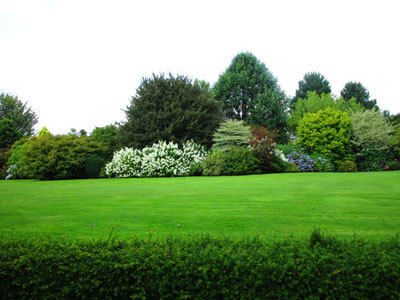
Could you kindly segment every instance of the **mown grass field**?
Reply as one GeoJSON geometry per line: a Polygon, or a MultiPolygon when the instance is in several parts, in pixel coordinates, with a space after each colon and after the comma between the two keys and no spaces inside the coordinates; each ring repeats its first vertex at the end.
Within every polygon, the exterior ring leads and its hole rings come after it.
{"type": "Polygon", "coordinates": [[[146,237],[151,233],[160,238],[172,235],[183,235],[206,234],[236,238],[258,235],[262,238],[307,237],[315,226],[325,232],[344,238],[356,235],[370,239],[380,239],[400,233],[400,171],[390,172],[346,173],[293,173],[227,177],[142,178],[54,181],[0,181],[0,235],[7,236],[29,237],[48,235],[72,238],[107,238],[113,227],[113,237],[126,238],[133,236],[146,237]]]}

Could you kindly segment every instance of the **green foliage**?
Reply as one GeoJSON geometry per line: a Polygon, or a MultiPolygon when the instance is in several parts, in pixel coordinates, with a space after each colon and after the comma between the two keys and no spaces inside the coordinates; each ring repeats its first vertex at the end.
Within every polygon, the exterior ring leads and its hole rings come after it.
{"type": "Polygon", "coordinates": [[[288,138],[287,129],[287,117],[286,106],[281,95],[277,95],[276,93],[271,91],[270,89],[266,89],[264,93],[257,96],[255,103],[255,107],[250,110],[250,115],[248,116],[246,121],[250,124],[258,126],[266,127],[267,129],[276,131],[278,134],[276,138],[280,142],[287,142],[288,138]]]}
{"type": "Polygon", "coordinates": [[[396,158],[395,160],[387,162],[385,167],[384,170],[400,170],[400,163],[396,158]]]}
{"type": "Polygon", "coordinates": [[[126,241],[110,239],[103,241],[75,241],[48,239],[19,240],[15,239],[1,239],[0,244],[0,292],[4,299],[197,299],[398,299],[400,295],[400,243],[398,238],[379,242],[371,242],[358,239],[342,241],[315,231],[308,240],[289,239],[282,241],[265,242],[256,238],[236,241],[225,238],[197,237],[175,238],[171,237],[165,240],[141,240],[136,238],[126,241]]]}
{"type": "Polygon", "coordinates": [[[349,101],[350,99],[355,98],[357,102],[367,109],[379,109],[377,105],[376,106],[377,101],[375,100],[369,100],[370,96],[368,91],[361,83],[357,82],[347,82],[341,92],[341,95],[345,101],[349,101]]]}
{"type": "Polygon", "coordinates": [[[330,172],[334,171],[334,166],[329,160],[329,159],[320,154],[316,153],[313,153],[310,157],[314,162],[313,171],[316,172],[330,172]]]}
{"type": "Polygon", "coordinates": [[[328,107],[327,109],[319,111],[315,113],[309,113],[301,120],[297,129],[298,140],[299,144],[303,146],[308,153],[320,153],[335,164],[344,158],[351,157],[352,151],[350,142],[351,126],[351,120],[349,115],[345,112],[341,112],[328,107]]]}
{"type": "Polygon", "coordinates": [[[4,148],[11,147],[14,142],[19,139],[21,135],[19,133],[12,120],[6,118],[4,119],[0,119],[0,149],[4,148]]]}
{"type": "Polygon", "coordinates": [[[190,166],[189,175],[192,176],[201,176],[203,172],[203,169],[201,161],[200,163],[195,163],[190,166]]]}
{"type": "Polygon", "coordinates": [[[23,137],[28,137],[33,135],[34,130],[34,126],[38,120],[36,115],[29,106],[27,108],[27,103],[23,103],[19,100],[17,96],[13,96],[8,94],[0,93],[0,121],[7,119],[12,121],[12,124],[8,122],[7,123],[0,123],[0,131],[2,131],[0,138],[1,138],[0,143],[3,144],[3,139],[7,140],[7,147],[11,146],[13,143],[23,137]],[[10,132],[10,135],[6,137],[2,135],[6,132],[10,132]]]}
{"type": "Polygon", "coordinates": [[[85,172],[87,177],[90,178],[99,178],[102,168],[104,168],[106,161],[106,160],[96,154],[92,154],[90,155],[89,155],[86,161],[85,168],[85,172]]]}
{"type": "Polygon", "coordinates": [[[23,171],[21,163],[22,157],[22,153],[26,150],[27,146],[27,139],[22,139],[14,143],[11,149],[11,154],[8,160],[7,165],[10,166],[15,166],[14,170],[13,171],[13,175],[12,179],[15,179],[30,178],[23,174],[23,171]]]}
{"type": "Polygon", "coordinates": [[[132,97],[131,103],[126,112],[127,122],[121,126],[118,138],[122,145],[140,149],[158,142],[159,140],[170,141],[174,142],[178,144],[182,144],[191,139],[198,144],[204,145],[210,147],[212,143],[212,136],[222,120],[223,117],[219,107],[219,103],[215,101],[212,93],[209,87],[203,82],[197,81],[193,82],[186,77],[182,76],[173,77],[170,73],[169,78],[162,75],[157,76],[155,75],[151,78],[143,78],[141,84],[137,90],[136,96],[132,97]]]}
{"type": "Polygon", "coordinates": [[[225,120],[227,121],[222,122],[213,137],[213,143],[212,150],[227,150],[231,148],[236,147],[247,146],[250,138],[251,133],[251,129],[249,126],[245,126],[243,121],[225,120]]]}
{"type": "Polygon", "coordinates": [[[291,173],[292,172],[300,172],[300,170],[295,163],[289,162],[285,162],[285,172],[291,173]]]}
{"type": "Polygon", "coordinates": [[[400,125],[399,125],[394,129],[394,133],[390,141],[391,147],[390,147],[395,158],[400,159],[400,125]]]}
{"type": "Polygon", "coordinates": [[[114,152],[120,149],[121,149],[121,145],[118,141],[117,137],[119,133],[119,128],[115,125],[110,124],[103,127],[97,127],[94,129],[90,135],[90,139],[91,138],[96,141],[102,143],[107,149],[107,159],[109,160],[111,159],[114,152]]]}
{"type": "Polygon", "coordinates": [[[73,135],[64,136],[54,136],[34,137],[28,140],[24,144],[17,145],[9,161],[17,166],[19,176],[26,178],[34,178],[42,180],[59,179],[85,178],[85,165],[90,154],[97,154],[103,157],[105,150],[103,145],[90,140],[85,137],[80,137],[73,135]]]}
{"type": "Polygon", "coordinates": [[[387,119],[377,110],[368,110],[361,112],[357,112],[351,115],[352,123],[352,133],[351,142],[355,150],[358,168],[362,170],[380,170],[389,158],[389,150],[391,146],[392,135],[394,128],[389,123],[387,119]]]}
{"type": "Polygon", "coordinates": [[[253,127],[251,133],[252,133],[251,137],[249,141],[249,147],[253,152],[260,162],[260,167],[263,173],[277,172],[282,172],[285,168],[283,161],[277,157],[275,153],[276,141],[277,136],[275,132],[269,131],[264,127],[253,127]]]}
{"type": "Polygon", "coordinates": [[[240,53],[234,57],[230,65],[224,73],[220,76],[213,89],[216,98],[221,104],[226,118],[234,120],[241,120],[253,125],[263,126],[270,130],[277,129],[284,141],[286,134],[286,112],[285,95],[278,85],[277,80],[264,64],[259,61],[252,53],[240,53]]]}
{"type": "Polygon", "coordinates": [[[3,148],[5,149],[0,149],[0,179],[5,179],[8,174],[7,173],[8,167],[8,163],[7,163],[11,155],[11,149],[9,148],[3,148]]]}
{"type": "Polygon", "coordinates": [[[299,88],[296,90],[296,94],[292,101],[291,107],[295,103],[300,99],[306,99],[308,92],[315,91],[318,95],[325,94],[330,94],[331,90],[329,81],[322,75],[320,73],[313,72],[304,74],[303,80],[299,81],[299,88]]]}
{"type": "Polygon", "coordinates": [[[232,148],[225,152],[221,151],[215,151],[210,155],[205,158],[202,163],[203,175],[209,176],[230,175],[242,175],[255,174],[260,173],[260,163],[252,151],[247,148],[243,148],[235,147],[237,148],[232,148]]]}
{"type": "Polygon", "coordinates": [[[315,91],[307,93],[307,97],[303,99],[298,99],[297,103],[294,103],[290,112],[290,116],[288,120],[289,128],[294,134],[299,123],[307,113],[315,113],[326,108],[330,107],[339,111],[346,112],[350,114],[357,111],[361,111],[365,110],[363,106],[356,102],[355,98],[350,99],[346,101],[342,98],[335,99],[334,97],[329,94],[322,94],[320,95],[315,91]]]}
{"type": "Polygon", "coordinates": [[[300,153],[304,152],[300,145],[295,143],[290,143],[292,144],[277,144],[276,148],[281,151],[286,156],[294,152],[298,152],[300,153]]]}
{"type": "Polygon", "coordinates": [[[51,132],[44,126],[43,127],[38,133],[38,137],[49,136],[51,136],[51,132]]]}
{"type": "Polygon", "coordinates": [[[343,160],[345,161],[340,161],[338,162],[336,170],[339,172],[357,172],[357,166],[355,162],[350,160],[343,160]]]}

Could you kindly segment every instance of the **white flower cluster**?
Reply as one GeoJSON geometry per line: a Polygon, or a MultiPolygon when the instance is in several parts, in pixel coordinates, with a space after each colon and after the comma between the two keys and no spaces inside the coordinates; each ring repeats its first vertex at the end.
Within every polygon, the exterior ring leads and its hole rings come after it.
{"type": "Polygon", "coordinates": [[[141,150],[128,148],[124,148],[114,153],[112,161],[105,166],[107,176],[126,177],[154,177],[177,176],[185,176],[189,174],[191,164],[199,163],[208,155],[202,146],[197,144],[192,141],[188,141],[180,147],[172,142],[159,141],[158,143],[154,143],[151,147],[146,147],[141,150]]]}
{"type": "Polygon", "coordinates": [[[285,162],[288,162],[288,159],[281,150],[277,149],[275,149],[275,155],[280,158],[285,162]]]}

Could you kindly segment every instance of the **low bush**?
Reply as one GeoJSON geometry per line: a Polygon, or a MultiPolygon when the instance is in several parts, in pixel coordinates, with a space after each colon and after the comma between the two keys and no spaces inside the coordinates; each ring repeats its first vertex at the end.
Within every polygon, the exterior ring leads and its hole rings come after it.
{"type": "Polygon", "coordinates": [[[335,168],[334,167],[332,163],[327,158],[322,155],[318,154],[313,154],[309,157],[314,160],[314,164],[313,169],[314,172],[329,172],[334,171],[335,168]]]}
{"type": "Polygon", "coordinates": [[[400,162],[396,159],[392,161],[390,161],[388,162],[385,167],[384,170],[388,171],[391,170],[400,170],[400,162]]]}
{"type": "Polygon", "coordinates": [[[315,161],[308,156],[308,155],[301,153],[294,151],[296,152],[293,152],[287,156],[289,162],[293,163],[298,167],[301,172],[312,172],[314,167],[315,161]]]}
{"type": "Polygon", "coordinates": [[[190,176],[201,176],[203,171],[202,163],[198,162],[200,163],[195,163],[190,166],[189,173],[190,176]]]}
{"type": "Polygon", "coordinates": [[[286,162],[285,164],[286,168],[285,166],[285,172],[290,172],[288,173],[295,172],[300,172],[300,170],[295,163],[290,162],[286,162]]]}
{"type": "Polygon", "coordinates": [[[203,169],[203,175],[209,176],[230,175],[240,175],[257,174],[261,173],[260,166],[260,162],[257,158],[252,151],[247,148],[236,147],[231,149],[227,151],[215,151],[204,160],[202,165],[203,169]]]}
{"type": "Polygon", "coordinates": [[[190,174],[190,165],[200,163],[206,157],[207,153],[203,147],[191,141],[188,141],[180,147],[176,143],[161,141],[154,144],[150,147],[146,147],[141,150],[137,149],[127,148],[122,149],[114,153],[113,160],[105,166],[107,176],[126,177],[157,177],[180,176],[186,176],[190,174]]]}
{"type": "Polygon", "coordinates": [[[7,172],[8,168],[8,159],[10,158],[11,154],[11,149],[9,148],[3,148],[5,149],[0,149],[0,180],[6,178],[8,174],[7,172]]]}
{"type": "Polygon", "coordinates": [[[381,170],[387,165],[385,165],[387,161],[391,159],[392,157],[391,153],[387,151],[382,151],[375,148],[371,148],[369,149],[364,149],[358,152],[357,151],[356,160],[356,164],[358,169],[362,171],[376,171],[381,170]]]}
{"type": "Polygon", "coordinates": [[[133,239],[126,241],[73,241],[49,239],[18,240],[1,238],[0,243],[0,293],[4,299],[193,299],[400,299],[400,242],[398,238],[379,242],[374,242],[357,239],[342,241],[315,231],[309,239],[294,239],[266,242],[256,238],[236,241],[230,239],[203,237],[169,238],[165,240],[133,239]]]}
{"type": "Polygon", "coordinates": [[[105,151],[104,146],[100,143],[91,140],[83,136],[79,137],[75,135],[59,135],[55,136],[48,136],[34,137],[27,140],[18,142],[13,147],[13,151],[8,163],[17,167],[12,171],[13,178],[17,177],[24,178],[34,178],[42,180],[63,179],[86,178],[85,167],[86,161],[90,155],[95,154],[103,157],[105,151]]]}
{"type": "Polygon", "coordinates": [[[335,169],[339,172],[357,172],[357,166],[355,162],[349,160],[345,160],[345,161],[338,162],[337,169],[335,169]]]}

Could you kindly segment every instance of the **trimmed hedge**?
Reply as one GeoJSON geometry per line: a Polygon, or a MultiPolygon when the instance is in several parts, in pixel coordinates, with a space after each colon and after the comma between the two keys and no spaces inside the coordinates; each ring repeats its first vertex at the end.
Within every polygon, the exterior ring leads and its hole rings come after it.
{"type": "Polygon", "coordinates": [[[315,230],[310,239],[266,242],[256,238],[237,241],[205,237],[171,238],[164,240],[146,240],[132,239],[128,241],[73,241],[50,239],[19,240],[3,238],[0,242],[0,293],[3,299],[25,299],[29,298],[52,299],[130,299],[161,299],[300,299],[400,299],[400,239],[377,242],[359,240],[343,241],[333,238],[325,237],[315,230]]]}

